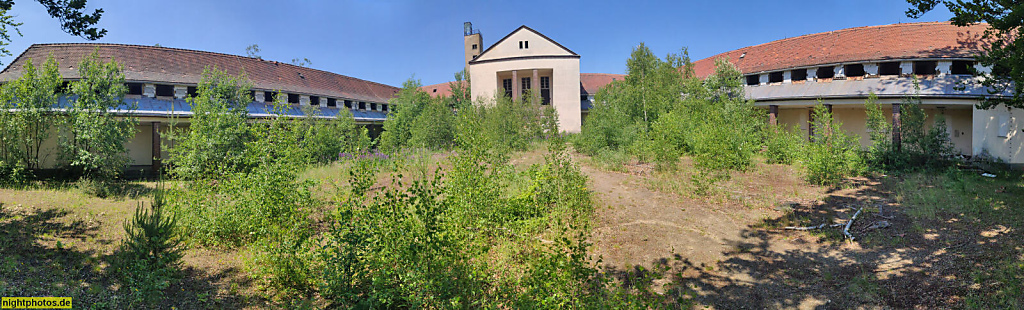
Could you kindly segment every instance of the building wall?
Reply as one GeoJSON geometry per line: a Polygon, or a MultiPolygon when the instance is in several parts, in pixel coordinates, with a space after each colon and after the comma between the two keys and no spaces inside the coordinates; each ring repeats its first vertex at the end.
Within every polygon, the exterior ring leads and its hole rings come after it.
{"type": "Polygon", "coordinates": [[[470,64],[471,91],[475,98],[484,102],[493,102],[496,94],[501,94],[498,88],[500,84],[496,73],[513,70],[530,70],[535,69],[552,70],[551,88],[551,103],[558,115],[558,125],[561,130],[567,132],[579,132],[581,125],[579,65],[579,58],[533,58],[529,59],[505,60],[470,64]]]}
{"type": "Polygon", "coordinates": [[[979,154],[984,152],[1013,164],[1024,164],[1024,122],[1024,110],[1016,109],[1009,109],[1004,106],[999,106],[988,110],[973,109],[973,120],[975,129],[973,133],[973,151],[979,154]],[[1004,129],[1007,135],[1001,134],[1004,129]]]}
{"type": "Polygon", "coordinates": [[[501,59],[512,57],[537,56],[571,56],[573,54],[565,49],[529,30],[522,29],[511,34],[501,42],[493,46],[484,54],[477,58],[477,61],[483,61],[501,59]],[[529,48],[519,48],[519,41],[529,41],[529,48]]]}
{"type": "MultiPolygon", "coordinates": [[[[927,99],[922,102],[927,117],[925,121],[926,128],[931,128],[935,123],[938,116],[945,115],[947,132],[949,132],[951,141],[956,151],[961,154],[972,155],[976,152],[973,141],[975,139],[974,112],[970,107],[964,104],[950,105],[943,104],[944,109],[940,109],[927,99]]],[[[867,122],[866,110],[861,101],[861,105],[841,104],[833,104],[833,115],[835,120],[842,123],[841,128],[845,131],[857,136],[862,149],[869,147],[871,143],[867,122]]],[[[794,101],[780,103],[778,123],[789,128],[797,127],[806,138],[809,133],[808,129],[810,118],[809,114],[813,106],[810,101],[805,100],[800,102],[794,101]]],[[[890,101],[898,102],[898,100],[887,100],[881,104],[883,112],[886,116],[887,121],[891,121],[892,110],[890,101]]],[[[823,102],[827,104],[833,101],[827,100],[823,102]]],[[[977,102],[972,100],[962,100],[966,101],[977,102]]]]}

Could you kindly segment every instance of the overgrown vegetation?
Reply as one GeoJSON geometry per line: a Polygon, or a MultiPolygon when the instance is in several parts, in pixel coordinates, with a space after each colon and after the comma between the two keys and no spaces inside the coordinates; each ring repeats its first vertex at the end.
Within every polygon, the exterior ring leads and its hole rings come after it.
{"type": "Polygon", "coordinates": [[[861,159],[859,155],[859,146],[855,137],[841,130],[842,123],[834,120],[832,112],[820,102],[814,108],[812,116],[813,120],[811,126],[815,130],[810,142],[806,144],[804,164],[807,171],[807,180],[812,183],[826,185],[836,185],[845,178],[857,174],[862,170],[861,159]]]}
{"type": "Polygon", "coordinates": [[[164,291],[174,282],[180,279],[180,267],[183,249],[180,245],[176,216],[164,214],[164,199],[162,189],[157,189],[150,207],[146,208],[140,203],[131,222],[124,222],[124,228],[126,235],[114,256],[115,271],[133,298],[132,304],[152,306],[164,297],[164,291]]]}
{"type": "Polygon", "coordinates": [[[927,116],[921,106],[919,87],[915,84],[918,93],[902,99],[900,106],[900,124],[899,133],[901,137],[901,144],[894,144],[893,137],[894,127],[877,102],[877,96],[871,94],[865,103],[867,118],[867,125],[872,143],[866,155],[866,160],[873,168],[890,171],[922,169],[940,169],[948,166],[954,152],[944,117],[936,114],[934,123],[928,128],[926,122],[927,116]]]}

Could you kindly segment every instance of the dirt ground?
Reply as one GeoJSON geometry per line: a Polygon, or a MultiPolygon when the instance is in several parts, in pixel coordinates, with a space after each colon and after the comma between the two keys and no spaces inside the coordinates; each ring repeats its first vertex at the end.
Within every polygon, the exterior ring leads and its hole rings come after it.
{"type": "MultiPolygon", "coordinates": [[[[932,220],[912,219],[891,190],[902,180],[857,178],[849,180],[839,188],[831,189],[805,184],[791,166],[761,164],[718,185],[718,192],[708,196],[692,195],[683,187],[664,186],[668,183],[686,184],[688,177],[685,172],[659,173],[645,165],[628,165],[624,172],[609,172],[594,167],[582,156],[577,156],[584,172],[589,175],[597,206],[593,254],[601,258],[603,268],[630,282],[648,270],[666,270],[667,277],[653,281],[653,285],[680,286],[691,292],[699,308],[720,309],[934,309],[965,307],[965,296],[979,296],[976,268],[993,268],[991,255],[1019,256],[1016,261],[1024,262],[1020,243],[999,244],[1019,234],[1010,224],[1000,225],[978,220],[969,221],[963,214],[941,214],[932,220]],[[842,233],[845,226],[805,231],[791,230],[783,227],[846,223],[858,209],[862,211],[849,229],[856,241],[849,241],[842,233]]],[[[1002,199],[1024,198],[1024,190],[1008,191],[1005,186],[995,189],[1002,199]]],[[[996,279],[990,285],[1001,285],[996,279]]]]}

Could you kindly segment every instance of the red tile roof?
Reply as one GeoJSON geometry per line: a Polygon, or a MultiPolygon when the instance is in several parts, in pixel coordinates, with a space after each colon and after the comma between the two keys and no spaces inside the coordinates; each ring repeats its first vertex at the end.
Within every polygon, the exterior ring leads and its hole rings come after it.
{"type": "Polygon", "coordinates": [[[60,73],[65,78],[79,78],[77,66],[81,59],[95,51],[103,58],[113,58],[124,65],[125,79],[131,81],[191,85],[198,83],[205,67],[214,66],[231,74],[245,73],[253,84],[254,89],[275,90],[292,93],[323,96],[383,103],[393,96],[400,88],[328,72],[279,62],[241,56],[185,49],[119,44],[73,43],[33,44],[0,73],[0,81],[12,80],[20,76],[25,60],[32,59],[38,66],[51,54],[59,64],[60,73]]]}
{"type": "Polygon", "coordinates": [[[594,94],[600,89],[614,81],[619,81],[624,80],[626,75],[622,74],[589,73],[580,73],[581,95],[594,94]]]}
{"type": "Polygon", "coordinates": [[[727,52],[694,62],[695,71],[698,76],[705,77],[713,73],[715,68],[715,59],[727,58],[744,74],[765,72],[798,67],[860,61],[925,58],[968,58],[978,54],[984,45],[981,38],[988,24],[978,24],[960,28],[947,22],[924,22],[851,28],[784,39],[727,52]]]}
{"type": "Polygon", "coordinates": [[[425,86],[421,86],[420,89],[428,94],[433,97],[444,97],[451,96],[451,83],[455,83],[454,82],[447,82],[425,86]]]}

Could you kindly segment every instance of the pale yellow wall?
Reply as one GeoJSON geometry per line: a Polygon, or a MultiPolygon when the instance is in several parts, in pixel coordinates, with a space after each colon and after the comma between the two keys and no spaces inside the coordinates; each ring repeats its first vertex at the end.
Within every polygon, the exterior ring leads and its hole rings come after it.
{"type": "Polygon", "coordinates": [[[987,110],[974,109],[973,114],[974,127],[973,138],[973,146],[974,152],[979,153],[986,151],[991,155],[1012,164],[1024,164],[1024,120],[1024,110],[1016,109],[1008,109],[1004,106],[1000,106],[987,110]],[[1009,127],[1007,138],[998,136],[1000,123],[999,115],[1006,115],[1009,127]]]}
{"type": "MultiPolygon", "coordinates": [[[[972,110],[964,108],[962,105],[949,107],[941,110],[927,104],[926,101],[925,112],[927,116],[926,123],[926,128],[930,128],[934,124],[936,115],[948,115],[947,131],[949,130],[951,142],[958,154],[970,155],[974,154],[972,143],[973,137],[972,110]]],[[[863,106],[845,105],[833,105],[833,114],[835,120],[842,123],[841,127],[844,131],[857,136],[861,147],[865,148],[869,147],[871,143],[866,121],[866,111],[863,106]]],[[[799,106],[794,103],[787,106],[780,106],[778,120],[780,125],[784,125],[788,128],[797,126],[806,138],[808,131],[808,126],[810,106],[799,106]]],[[[891,105],[883,104],[882,109],[888,120],[891,120],[891,105]]]]}
{"type": "Polygon", "coordinates": [[[496,73],[513,70],[530,70],[534,69],[547,70],[552,70],[552,76],[551,103],[558,115],[558,125],[561,130],[567,132],[579,132],[581,125],[579,65],[579,58],[543,58],[537,59],[502,60],[470,64],[471,92],[476,98],[485,102],[489,102],[494,99],[500,84],[496,73]]]}
{"type": "Polygon", "coordinates": [[[531,31],[524,29],[520,29],[498,44],[492,47],[484,54],[477,58],[477,61],[481,61],[507,58],[511,57],[534,56],[568,56],[573,54],[558,46],[554,43],[542,37],[531,31]],[[519,49],[519,41],[529,41],[529,48],[519,49]]]}

